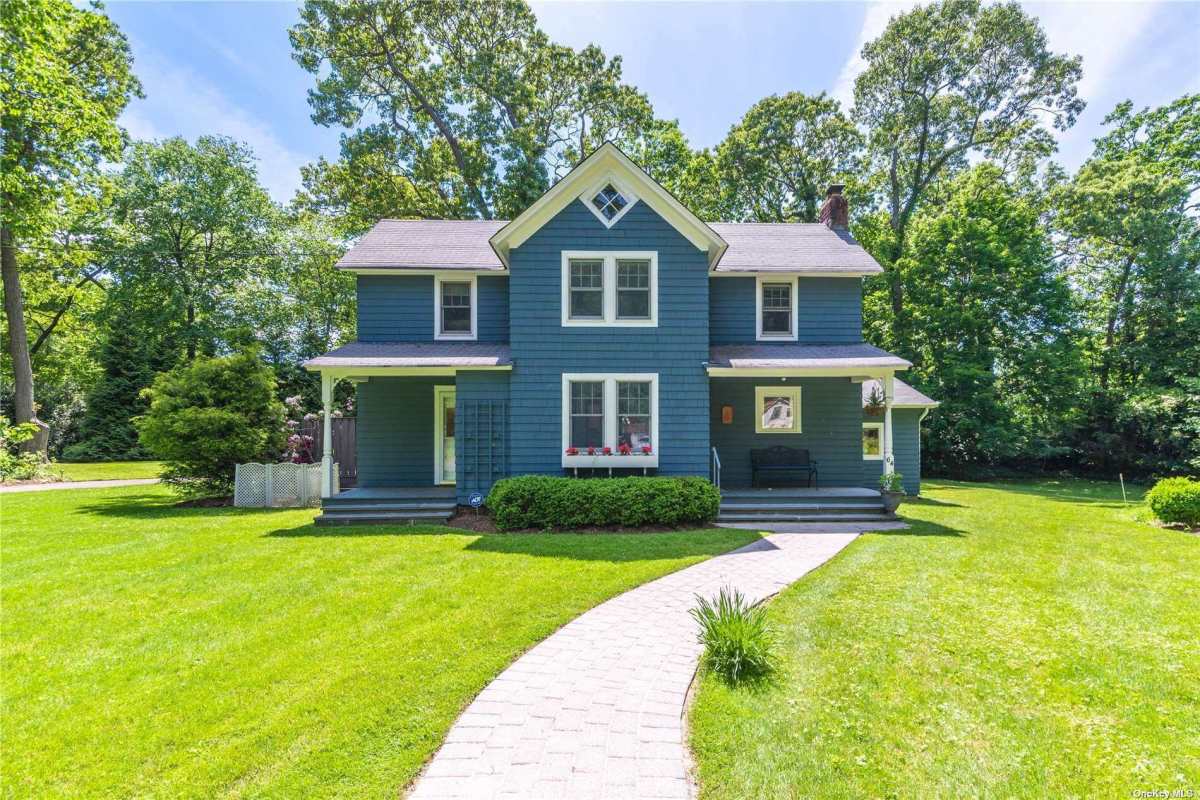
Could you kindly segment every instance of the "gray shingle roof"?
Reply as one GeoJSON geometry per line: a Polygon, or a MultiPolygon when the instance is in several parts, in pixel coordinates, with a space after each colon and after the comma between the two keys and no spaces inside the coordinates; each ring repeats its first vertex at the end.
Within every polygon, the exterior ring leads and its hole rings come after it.
{"type": "Polygon", "coordinates": [[[455,367],[468,368],[510,366],[512,362],[509,345],[469,342],[446,342],[424,343],[394,342],[370,343],[354,342],[304,362],[304,366],[311,369],[325,367],[455,367]]]}
{"type": "MultiPolygon", "coordinates": [[[[502,271],[504,267],[487,240],[507,222],[499,220],[408,220],[383,219],[363,236],[336,264],[341,269],[397,269],[502,271]]],[[[833,230],[821,224],[714,223],[709,226],[730,245],[715,270],[731,273],[754,271],[877,273],[883,270],[845,230],[833,230]]]]}
{"type": "Polygon", "coordinates": [[[341,269],[370,269],[375,268],[492,270],[501,271],[505,268],[488,243],[489,238],[506,223],[498,220],[410,220],[384,219],[379,222],[354,245],[336,264],[341,269]]]}
{"type": "Polygon", "coordinates": [[[804,369],[872,367],[902,369],[911,366],[909,362],[869,344],[845,344],[833,345],[763,343],[752,345],[711,346],[709,366],[715,368],[752,369],[804,369]]]}
{"type": "MultiPolygon", "coordinates": [[[[893,385],[893,404],[901,406],[935,407],[938,403],[907,384],[896,378],[893,385]]],[[[878,380],[869,380],[862,383],[862,393],[863,405],[866,406],[873,389],[878,389],[882,397],[882,388],[878,380]]]]}
{"type": "Polygon", "coordinates": [[[815,271],[823,272],[880,273],[882,268],[845,229],[834,230],[821,223],[711,223],[711,227],[730,245],[716,268],[716,272],[776,271],[794,272],[815,271]]]}

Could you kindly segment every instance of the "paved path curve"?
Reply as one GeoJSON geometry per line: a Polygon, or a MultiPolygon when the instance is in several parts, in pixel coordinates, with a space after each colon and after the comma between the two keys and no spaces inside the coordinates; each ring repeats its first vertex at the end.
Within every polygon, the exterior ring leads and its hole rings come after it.
{"type": "Polygon", "coordinates": [[[700,652],[689,610],[697,595],[714,596],[723,586],[732,586],[754,601],[768,597],[832,557],[856,537],[856,533],[803,533],[774,535],[631,590],[588,611],[527,652],[486,687],[451,728],[444,743],[413,788],[409,800],[440,798],[620,798],[687,798],[693,795],[682,718],[687,694],[700,652]]]}
{"type": "Polygon", "coordinates": [[[144,479],[94,480],[86,481],[69,481],[38,483],[18,484],[0,486],[0,493],[7,493],[30,492],[73,489],[88,489],[155,484],[160,480],[156,478],[144,479]]]}

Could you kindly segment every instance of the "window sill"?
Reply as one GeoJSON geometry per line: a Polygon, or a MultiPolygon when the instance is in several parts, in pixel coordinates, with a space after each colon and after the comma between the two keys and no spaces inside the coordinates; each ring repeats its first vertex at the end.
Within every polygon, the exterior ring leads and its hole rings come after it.
{"type": "Polygon", "coordinates": [[[568,468],[656,468],[658,464],[658,456],[655,452],[647,455],[585,455],[562,455],[562,467],[568,468]]]}

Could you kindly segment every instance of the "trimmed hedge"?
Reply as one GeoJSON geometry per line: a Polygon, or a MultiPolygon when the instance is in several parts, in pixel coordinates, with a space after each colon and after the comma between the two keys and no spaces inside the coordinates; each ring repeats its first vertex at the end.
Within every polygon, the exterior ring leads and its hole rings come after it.
{"type": "Polygon", "coordinates": [[[698,477],[643,477],[583,479],[531,475],[502,479],[495,484],[488,495],[487,504],[497,528],[503,531],[526,529],[561,530],[592,527],[696,524],[710,522],[716,518],[720,503],[720,491],[706,479],[698,477]]]}
{"type": "Polygon", "coordinates": [[[1174,477],[1158,481],[1147,494],[1145,499],[1155,516],[1164,523],[1178,523],[1193,527],[1200,526],[1200,481],[1184,477],[1174,477]]]}

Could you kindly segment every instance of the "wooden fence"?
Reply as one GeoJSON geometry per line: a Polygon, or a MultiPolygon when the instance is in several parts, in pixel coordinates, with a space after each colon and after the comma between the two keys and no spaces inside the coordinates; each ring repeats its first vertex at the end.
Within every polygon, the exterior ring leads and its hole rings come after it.
{"type": "MultiPolygon", "coordinates": [[[[356,450],[356,417],[333,417],[332,422],[333,460],[338,464],[339,479],[342,487],[355,485],[357,476],[356,450]]],[[[313,437],[313,459],[319,463],[323,455],[323,433],[321,420],[317,419],[304,424],[301,428],[301,433],[313,437]]]]}

